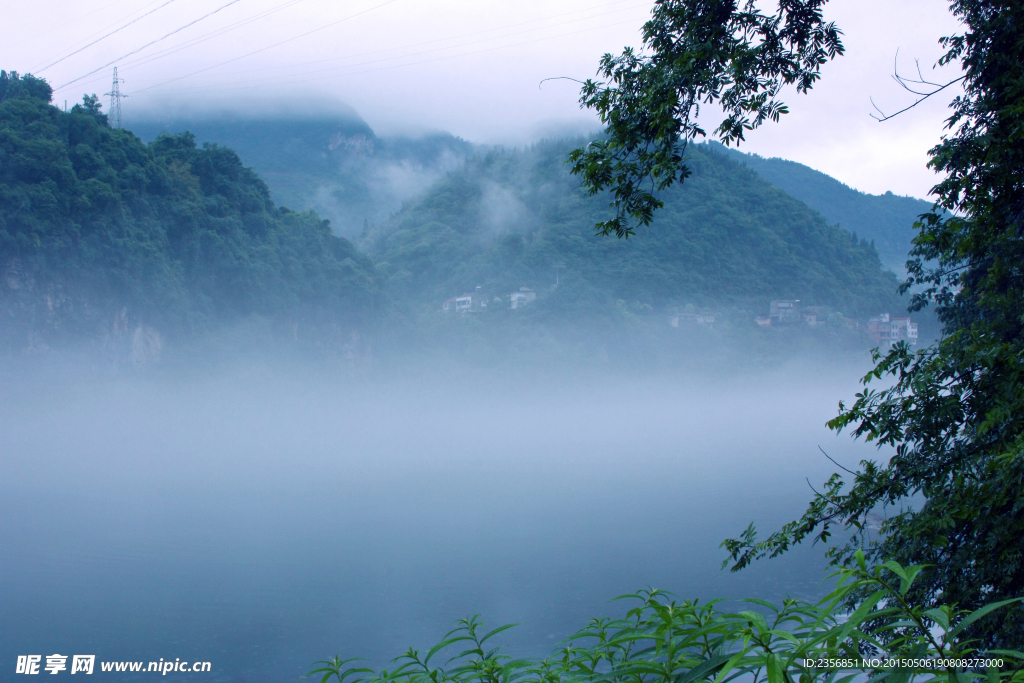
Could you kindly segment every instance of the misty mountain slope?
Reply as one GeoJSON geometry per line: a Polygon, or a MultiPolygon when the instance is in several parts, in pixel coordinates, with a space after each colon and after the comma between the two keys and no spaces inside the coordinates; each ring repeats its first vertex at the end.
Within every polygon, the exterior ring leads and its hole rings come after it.
{"type": "Polygon", "coordinates": [[[460,166],[473,151],[472,144],[447,134],[435,134],[417,138],[380,138],[353,111],[343,115],[251,118],[223,115],[169,117],[133,122],[129,127],[146,142],[162,134],[193,133],[200,143],[210,142],[231,148],[267,182],[274,202],[301,210],[313,210],[330,221],[336,234],[349,237],[360,234],[367,224],[383,221],[406,202],[421,195],[447,172],[460,166]]]}
{"type": "Polygon", "coordinates": [[[858,191],[827,175],[797,162],[776,158],[766,158],[753,154],[746,154],[717,143],[709,143],[705,148],[724,155],[749,167],[765,180],[785,191],[820,213],[831,223],[836,224],[874,243],[884,265],[897,272],[903,272],[915,232],[913,226],[920,214],[931,211],[932,203],[917,198],[898,196],[889,192],[883,195],[872,195],[858,191]]]}
{"type": "Polygon", "coordinates": [[[93,97],[66,113],[49,104],[49,86],[43,93],[10,97],[0,103],[0,313],[3,344],[17,348],[75,337],[99,339],[146,324],[164,333],[211,329],[254,314],[289,323],[355,323],[373,315],[380,305],[380,293],[372,263],[345,240],[332,235],[328,224],[313,213],[296,213],[273,204],[266,185],[230,149],[214,146],[199,149],[191,136],[162,137],[147,146],[129,131],[111,129],[93,97]]]}
{"type": "Polygon", "coordinates": [[[819,214],[734,161],[698,148],[693,151],[693,178],[664,194],[665,206],[652,225],[626,241],[593,235],[593,223],[608,216],[606,197],[586,197],[564,163],[568,151],[583,141],[544,142],[524,151],[496,151],[472,160],[437,185],[425,197],[361,237],[359,244],[376,262],[392,299],[422,310],[438,309],[444,299],[480,288],[486,298],[503,297],[525,285],[540,291],[541,308],[577,313],[613,310],[619,300],[639,311],[675,310],[687,306],[710,308],[725,306],[766,313],[771,299],[794,298],[855,315],[901,308],[894,274],[883,270],[873,247],[844,230],[827,223],[819,214]],[[553,292],[557,266],[560,286],[553,292]]]}

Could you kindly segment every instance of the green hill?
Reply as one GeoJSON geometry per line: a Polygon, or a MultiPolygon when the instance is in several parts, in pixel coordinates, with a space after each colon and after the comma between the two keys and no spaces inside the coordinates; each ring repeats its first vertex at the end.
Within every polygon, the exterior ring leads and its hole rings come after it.
{"type": "Polygon", "coordinates": [[[703,145],[692,149],[693,178],[664,194],[665,206],[652,226],[627,241],[594,236],[593,224],[607,215],[607,198],[585,196],[564,163],[568,151],[586,140],[549,141],[523,150],[480,150],[449,136],[383,140],[358,119],[245,121],[201,120],[190,125],[209,141],[199,147],[195,131],[174,130],[182,121],[140,127],[149,144],[127,130],[111,130],[94,97],[66,113],[49,105],[50,89],[42,80],[3,73],[0,86],[0,304],[2,343],[12,349],[74,337],[105,339],[145,327],[172,335],[212,329],[256,315],[290,329],[313,326],[346,334],[377,317],[381,336],[464,344],[484,338],[505,343],[525,333],[566,351],[566,329],[591,330],[570,344],[593,349],[595,324],[603,331],[633,329],[673,345],[664,316],[697,311],[717,315],[716,334],[727,336],[740,327],[751,329],[773,299],[794,299],[854,318],[903,308],[894,274],[884,271],[874,248],[739,163],[703,145]],[[295,212],[275,205],[272,194],[293,196],[303,209],[327,195],[349,216],[361,217],[358,250],[314,212],[295,212]],[[464,321],[484,335],[462,337],[439,312],[445,300],[469,292],[488,305],[488,314],[464,321]],[[511,294],[526,286],[537,295],[525,310],[510,311],[511,294]],[[217,143],[239,145],[242,155],[217,143]],[[266,173],[274,191],[256,173],[266,173]]]}
{"type": "Polygon", "coordinates": [[[366,225],[381,222],[400,209],[403,203],[423,193],[447,172],[460,166],[473,151],[472,144],[447,134],[434,134],[418,138],[380,137],[352,112],[337,114],[306,114],[291,116],[266,115],[261,118],[247,118],[225,114],[143,118],[128,125],[144,141],[154,141],[159,135],[191,132],[200,143],[209,142],[228,147],[237,152],[245,166],[250,167],[267,182],[275,202],[299,209],[311,209],[330,220],[337,235],[352,237],[360,234],[366,225]]]}
{"type": "Polygon", "coordinates": [[[585,197],[564,163],[568,151],[583,140],[542,143],[524,151],[496,151],[472,160],[438,184],[427,195],[360,238],[359,245],[374,258],[391,297],[413,310],[438,310],[445,299],[479,288],[485,298],[501,297],[506,308],[509,293],[525,285],[539,291],[538,306],[565,316],[606,313],[625,305],[637,311],[660,313],[682,310],[726,308],[767,315],[771,299],[796,299],[856,317],[901,308],[895,276],[884,270],[871,244],[825,221],[822,216],[736,162],[702,148],[692,150],[694,177],[664,195],[665,205],[652,226],[626,241],[593,236],[594,223],[608,214],[605,197],[585,197]]]}
{"type": "MultiPolygon", "coordinates": [[[[447,134],[436,134],[420,138],[380,137],[352,111],[335,114],[306,114],[288,117],[273,114],[258,118],[214,114],[141,118],[129,127],[145,141],[154,140],[159,135],[192,132],[200,142],[214,142],[231,148],[268,183],[274,200],[292,207],[316,210],[320,215],[330,218],[336,233],[354,238],[367,226],[382,223],[408,202],[417,200],[448,172],[457,171],[468,159],[488,151],[447,134]]],[[[931,207],[923,200],[889,194],[877,196],[859,192],[830,177],[798,163],[779,159],[767,159],[712,144],[700,148],[719,152],[751,168],[764,179],[819,212],[826,220],[873,242],[885,267],[902,273],[917,216],[931,207]]]]}
{"type": "Polygon", "coordinates": [[[374,315],[380,304],[380,291],[372,263],[347,241],[333,235],[328,223],[311,212],[297,213],[273,204],[266,184],[229,149],[215,145],[197,147],[193,135],[163,136],[146,145],[130,131],[111,129],[94,96],[66,113],[49,104],[51,90],[44,80],[0,73],[0,270],[4,276],[0,292],[0,334],[5,345],[16,348],[81,336],[99,340],[119,330],[150,326],[170,334],[209,329],[255,314],[293,325],[357,325],[374,315]]]}
{"type": "Polygon", "coordinates": [[[799,163],[778,158],[764,158],[754,154],[746,154],[713,142],[705,146],[747,166],[765,180],[805,203],[823,215],[826,220],[873,242],[884,265],[898,273],[903,272],[915,231],[913,225],[920,215],[931,210],[932,203],[917,198],[898,196],[890,192],[880,195],[872,195],[858,191],[825,174],[799,163]]]}

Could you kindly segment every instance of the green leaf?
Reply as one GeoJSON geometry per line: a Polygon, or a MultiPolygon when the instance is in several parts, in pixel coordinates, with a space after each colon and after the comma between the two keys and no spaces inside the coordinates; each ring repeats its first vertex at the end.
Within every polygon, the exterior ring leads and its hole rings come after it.
{"type": "Polygon", "coordinates": [[[943,628],[944,631],[948,631],[949,627],[949,619],[948,608],[935,608],[925,611],[924,615],[930,618],[943,628]]]}
{"type": "Polygon", "coordinates": [[[877,603],[889,592],[887,589],[881,589],[868,597],[847,620],[840,629],[838,636],[840,640],[844,639],[849,633],[860,625],[872,611],[877,603]]]}
{"type": "Polygon", "coordinates": [[[716,676],[713,683],[723,683],[727,674],[745,657],[748,651],[746,647],[742,650],[734,654],[722,668],[716,676]]]}
{"type": "Polygon", "coordinates": [[[691,681],[702,679],[711,674],[723,664],[731,659],[728,655],[718,655],[707,660],[683,674],[681,674],[674,679],[674,683],[691,683],[691,681]]]}
{"type": "Polygon", "coordinates": [[[481,638],[480,643],[486,642],[486,641],[493,636],[499,633],[514,627],[518,625],[518,623],[511,623],[499,627],[491,631],[481,638]]]}
{"type": "Polygon", "coordinates": [[[1024,600],[1024,598],[1015,598],[1006,600],[987,605],[973,612],[957,625],[953,630],[949,631],[949,637],[954,638],[966,628],[978,620],[992,612],[1005,606],[1024,600]]]}

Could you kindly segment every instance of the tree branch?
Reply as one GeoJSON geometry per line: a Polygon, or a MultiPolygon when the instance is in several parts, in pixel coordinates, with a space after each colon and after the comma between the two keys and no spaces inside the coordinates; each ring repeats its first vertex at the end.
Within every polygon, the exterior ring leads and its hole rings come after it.
{"type": "Polygon", "coordinates": [[[900,76],[896,61],[898,57],[898,49],[894,61],[894,71],[891,77],[907,91],[919,97],[915,102],[893,114],[887,115],[874,103],[873,98],[869,98],[874,108],[882,116],[877,116],[873,113],[868,115],[880,122],[884,122],[910,110],[931,97],[951,86],[963,80],[966,76],[959,77],[944,84],[936,83],[925,80],[920,68],[919,60],[915,60],[918,73],[917,79],[900,76]],[[929,86],[935,89],[927,92],[923,92],[912,88],[910,84],[929,86]]]}

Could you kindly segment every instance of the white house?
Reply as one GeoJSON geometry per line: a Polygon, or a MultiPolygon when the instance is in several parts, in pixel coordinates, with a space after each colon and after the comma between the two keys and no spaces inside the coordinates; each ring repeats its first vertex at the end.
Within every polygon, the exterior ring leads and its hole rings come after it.
{"type": "Polygon", "coordinates": [[[521,287],[518,292],[513,292],[510,297],[511,303],[511,309],[515,309],[520,308],[533,301],[536,299],[536,294],[534,290],[528,287],[521,287]]]}
{"type": "Polygon", "coordinates": [[[868,334],[873,342],[885,346],[891,346],[900,342],[905,342],[911,346],[916,346],[918,342],[918,324],[911,321],[910,317],[891,318],[887,312],[870,318],[867,328],[868,334]]]}
{"type": "Polygon", "coordinates": [[[770,302],[770,317],[772,324],[795,323],[800,323],[802,319],[800,308],[800,300],[774,300],[770,302]]]}
{"type": "Polygon", "coordinates": [[[466,314],[486,311],[487,305],[486,299],[478,293],[473,294],[463,294],[462,296],[451,298],[443,302],[442,309],[445,313],[461,313],[466,314]]]}

